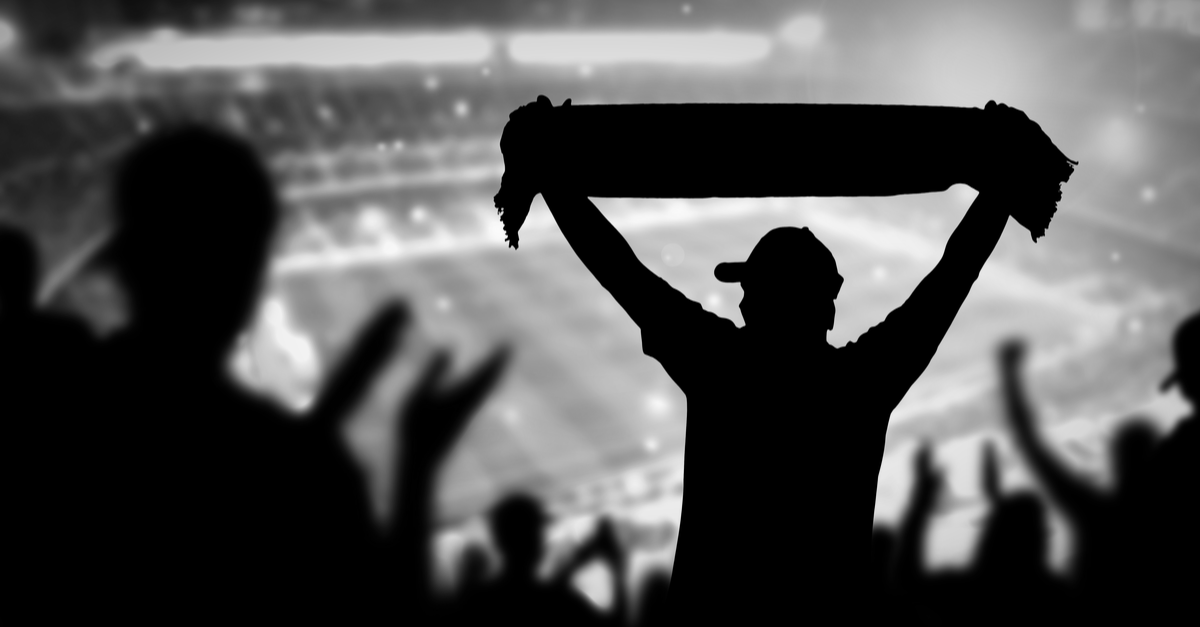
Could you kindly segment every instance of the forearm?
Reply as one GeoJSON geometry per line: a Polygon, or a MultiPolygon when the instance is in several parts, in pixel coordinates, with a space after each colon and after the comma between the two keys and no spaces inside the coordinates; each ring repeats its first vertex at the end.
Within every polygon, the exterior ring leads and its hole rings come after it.
{"type": "Polygon", "coordinates": [[[431,554],[431,514],[433,510],[433,481],[429,472],[418,464],[403,462],[402,471],[393,488],[393,503],[397,509],[391,513],[391,531],[389,541],[393,554],[393,565],[400,569],[397,584],[416,604],[427,610],[432,601],[433,587],[433,562],[431,554]]]}
{"type": "Polygon", "coordinates": [[[628,242],[595,205],[585,196],[569,192],[556,191],[543,193],[543,197],[550,211],[568,243],[590,272],[610,291],[615,281],[620,281],[630,274],[644,268],[628,242]]]}
{"type": "Polygon", "coordinates": [[[1060,462],[1048,448],[1045,442],[1035,430],[1033,411],[1016,372],[1006,372],[1003,376],[1002,386],[1006,409],[1016,443],[1042,485],[1059,504],[1073,517],[1085,515],[1092,500],[1087,487],[1066,468],[1060,462]]]}
{"type": "Polygon", "coordinates": [[[613,577],[614,598],[611,623],[622,625],[627,624],[632,619],[628,599],[628,564],[626,559],[613,560],[610,565],[613,577]]]}
{"type": "Polygon", "coordinates": [[[976,198],[958,226],[949,238],[941,261],[938,265],[938,270],[973,280],[977,277],[981,269],[993,252],[1003,232],[1009,217],[1009,212],[1004,203],[1013,201],[997,198],[995,194],[980,193],[976,198]]]}

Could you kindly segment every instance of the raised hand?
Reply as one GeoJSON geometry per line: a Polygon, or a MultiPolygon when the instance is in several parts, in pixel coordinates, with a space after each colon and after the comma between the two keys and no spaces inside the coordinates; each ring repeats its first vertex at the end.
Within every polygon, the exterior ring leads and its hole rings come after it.
{"type": "Polygon", "coordinates": [[[1053,143],[1045,132],[1022,111],[989,100],[984,110],[990,121],[981,168],[977,168],[976,180],[966,181],[979,191],[1001,199],[1011,216],[1030,231],[1034,241],[1045,233],[1061,199],[1061,183],[1067,181],[1078,162],[1068,159],[1053,143]]]}
{"type": "Polygon", "coordinates": [[[578,552],[581,563],[585,562],[596,556],[618,564],[625,558],[618,536],[616,526],[612,519],[607,516],[601,516],[593,532],[580,548],[578,552]]]}
{"type": "Polygon", "coordinates": [[[402,303],[384,306],[360,331],[306,420],[292,424],[292,446],[267,445],[278,449],[293,467],[287,472],[291,480],[287,490],[293,506],[306,523],[323,529],[324,541],[350,541],[352,536],[358,541],[369,543],[377,532],[361,468],[344,440],[343,427],[364,394],[393,354],[402,330],[409,322],[409,311],[402,303]]]}
{"type": "Polygon", "coordinates": [[[1032,428],[1033,416],[1020,379],[1026,353],[1026,346],[1022,340],[1014,339],[1009,339],[1002,344],[998,352],[998,361],[1001,378],[1002,388],[1007,408],[1006,416],[1014,429],[1022,433],[1029,432],[1032,428]]]}
{"type": "Polygon", "coordinates": [[[897,554],[897,569],[902,586],[914,586],[922,579],[922,558],[924,554],[925,540],[931,518],[943,485],[942,473],[935,469],[932,460],[932,452],[929,444],[923,444],[917,453],[914,460],[915,484],[909,507],[901,522],[899,544],[897,554]]]}
{"type": "MultiPolygon", "coordinates": [[[[507,240],[514,249],[519,245],[518,231],[527,217],[534,196],[545,191],[547,186],[561,187],[570,169],[561,167],[565,142],[561,132],[556,129],[554,123],[553,106],[547,96],[541,95],[533,102],[519,108],[510,115],[510,119],[501,136],[500,147],[505,159],[505,171],[502,178],[501,190],[494,196],[494,203],[500,213],[507,240]]],[[[567,108],[571,103],[569,98],[562,106],[567,108]]]]}
{"type": "Polygon", "coordinates": [[[932,512],[942,488],[944,480],[942,473],[934,468],[932,457],[932,448],[927,444],[922,446],[915,459],[916,479],[916,485],[911,506],[915,513],[920,516],[926,516],[932,512]]]}
{"type": "Polygon", "coordinates": [[[390,499],[392,510],[387,532],[388,562],[396,569],[394,589],[403,590],[410,607],[420,615],[426,615],[433,607],[433,568],[428,544],[431,540],[433,501],[439,467],[476,411],[496,385],[510,358],[510,349],[501,347],[463,378],[449,385],[444,381],[450,362],[449,352],[441,349],[429,362],[412,392],[401,408],[397,436],[397,453],[399,462],[395,464],[390,499]]]}
{"type": "Polygon", "coordinates": [[[1061,462],[1042,438],[1035,427],[1034,411],[1029,401],[1021,379],[1021,371],[1024,365],[1026,350],[1024,342],[1017,340],[1008,340],[1002,344],[998,352],[998,361],[1001,378],[1001,389],[1006,411],[1005,415],[1018,449],[1031,467],[1039,481],[1076,522],[1093,514],[1100,502],[1101,494],[1061,462]]]}
{"type": "Polygon", "coordinates": [[[470,419],[492,391],[508,363],[511,353],[509,347],[500,347],[471,372],[457,382],[449,384],[444,380],[450,363],[449,352],[441,350],[431,359],[412,394],[403,407],[400,446],[404,458],[429,470],[441,461],[457,441],[470,419]]]}
{"type": "Polygon", "coordinates": [[[373,381],[374,377],[396,350],[399,337],[410,321],[410,310],[402,303],[391,303],[382,308],[358,335],[341,364],[337,367],[310,414],[310,423],[313,429],[329,434],[336,433],[349,412],[373,381]]]}

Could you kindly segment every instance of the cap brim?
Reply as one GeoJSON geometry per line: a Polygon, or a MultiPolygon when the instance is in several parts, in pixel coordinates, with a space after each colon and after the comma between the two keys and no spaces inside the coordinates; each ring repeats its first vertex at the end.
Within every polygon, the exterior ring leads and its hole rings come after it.
{"type": "Polygon", "coordinates": [[[729,283],[739,283],[743,281],[746,273],[746,262],[725,262],[717,265],[715,269],[714,274],[718,281],[729,283]]]}

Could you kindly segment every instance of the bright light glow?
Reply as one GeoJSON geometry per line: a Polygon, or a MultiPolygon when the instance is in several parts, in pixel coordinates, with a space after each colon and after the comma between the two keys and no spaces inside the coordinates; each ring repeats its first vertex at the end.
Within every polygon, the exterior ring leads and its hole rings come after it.
{"type": "Polygon", "coordinates": [[[672,267],[677,267],[684,261],[685,255],[684,249],[678,243],[669,243],[662,249],[662,257],[665,264],[672,267]]]}
{"type": "Polygon", "coordinates": [[[701,33],[637,32],[582,32],[525,34],[513,35],[508,44],[509,56],[518,63],[568,66],[626,64],[657,64],[711,66],[730,66],[748,64],[762,60],[769,55],[772,45],[769,38],[756,34],[714,31],[701,33]]]}
{"type": "Polygon", "coordinates": [[[803,15],[792,18],[781,27],[780,36],[784,43],[791,47],[799,49],[811,49],[817,46],[823,38],[825,27],[824,21],[820,16],[812,15],[803,15]]]}
{"type": "Polygon", "coordinates": [[[16,28],[9,20],[0,15],[0,53],[4,53],[9,51],[16,47],[19,38],[16,28]]]}
{"type": "Polygon", "coordinates": [[[655,417],[662,417],[668,415],[672,408],[670,400],[667,396],[659,392],[653,392],[645,397],[644,403],[647,413],[655,417]]]}
{"type": "Polygon", "coordinates": [[[366,67],[393,65],[466,65],[483,63],[492,56],[494,43],[486,34],[474,32],[455,33],[349,34],[326,33],[245,35],[230,34],[209,36],[141,39],[116,42],[93,51],[89,59],[92,65],[101,69],[111,69],[125,62],[134,62],[149,70],[166,72],[199,69],[239,69],[276,66],[289,66],[323,68],[366,67]]]}
{"type": "Polygon", "coordinates": [[[1144,140],[1135,123],[1123,117],[1115,117],[1108,120],[1100,129],[1095,138],[1097,153],[1110,165],[1125,171],[1133,171],[1141,164],[1145,151],[1144,140]]]}
{"type": "Polygon", "coordinates": [[[913,62],[906,67],[906,73],[910,73],[914,94],[924,101],[946,106],[982,107],[989,100],[1014,103],[1027,100],[1032,89],[1029,77],[1038,73],[1037,58],[1031,51],[1034,47],[1021,44],[1028,38],[1018,30],[1006,27],[1001,23],[979,19],[971,21],[958,22],[932,30],[921,37],[913,62]]]}

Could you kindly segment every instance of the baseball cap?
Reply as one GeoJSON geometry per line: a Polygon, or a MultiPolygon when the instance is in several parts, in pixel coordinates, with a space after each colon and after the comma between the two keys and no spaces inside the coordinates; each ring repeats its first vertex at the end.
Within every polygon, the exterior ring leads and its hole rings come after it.
{"type": "MultiPolygon", "coordinates": [[[[1200,351],[1200,312],[1198,312],[1183,321],[1178,328],[1174,336],[1173,345],[1173,350],[1175,369],[1162,383],[1160,388],[1164,391],[1179,383],[1179,374],[1188,359],[1195,359],[1195,355],[1200,351]]],[[[1197,365],[1191,364],[1193,368],[1197,365]]]]}
{"type": "Polygon", "coordinates": [[[739,283],[751,280],[778,283],[796,282],[808,287],[814,287],[829,298],[836,298],[843,281],[837,270],[836,262],[832,254],[807,227],[780,227],[770,231],[761,238],[744,262],[727,262],[718,264],[714,273],[717,280],[728,283],[739,283]]]}

